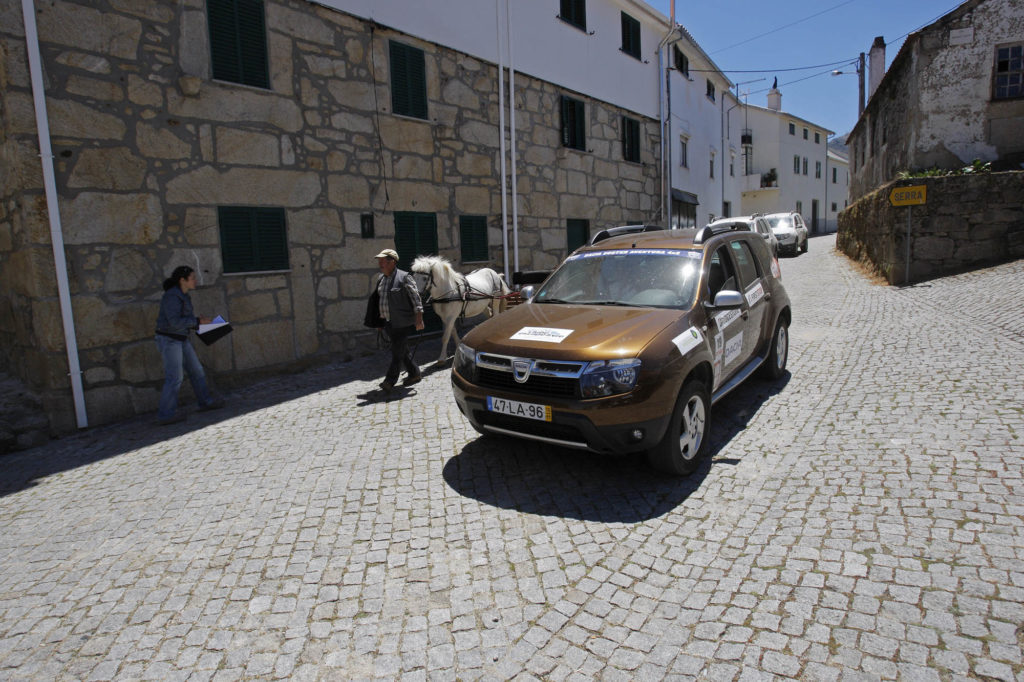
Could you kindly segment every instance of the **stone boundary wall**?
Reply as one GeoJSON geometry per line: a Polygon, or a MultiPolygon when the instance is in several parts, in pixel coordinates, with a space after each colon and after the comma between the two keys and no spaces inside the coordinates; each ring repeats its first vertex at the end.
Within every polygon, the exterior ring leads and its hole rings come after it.
{"type": "Polygon", "coordinates": [[[1024,172],[1006,172],[950,177],[919,178],[892,182],[859,199],[840,214],[836,248],[853,259],[871,265],[892,284],[902,285],[1024,257],[1024,172]],[[927,204],[910,207],[910,260],[909,279],[906,272],[908,207],[895,207],[890,204],[890,193],[895,187],[927,185],[927,204]]]}
{"type": "MultiPolygon", "coordinates": [[[[211,79],[205,5],[202,0],[153,0],[143,3],[56,0],[36,5],[74,318],[90,426],[155,410],[163,373],[152,335],[164,278],[179,263],[195,267],[201,286],[191,295],[200,314],[224,314],[235,332],[212,346],[195,345],[215,384],[244,383],[250,378],[374,350],[373,334],[361,327],[366,298],[376,273],[375,252],[393,245],[395,211],[432,212],[437,218],[439,251],[463,271],[484,265],[503,268],[497,68],[465,54],[302,0],[265,0],[271,88],[265,90],[211,79]],[[284,272],[223,275],[216,207],[224,205],[275,206],[285,210],[290,269],[284,272]],[[390,111],[389,38],[425,51],[429,121],[395,115],[390,111]],[[488,216],[490,263],[460,264],[459,215],[488,216]],[[360,216],[374,214],[375,238],[361,238],[360,216]]],[[[659,204],[658,122],[517,73],[516,82],[520,269],[550,269],[566,255],[566,219],[590,218],[592,231],[610,225],[654,220],[659,204]],[[565,93],[586,102],[587,151],[561,147],[559,97],[565,93]],[[641,164],[622,160],[621,119],[626,114],[641,122],[641,164]]],[[[40,394],[55,433],[74,429],[75,423],[40,167],[20,1],[0,0],[0,124],[3,134],[0,150],[0,364],[40,394]]]]}

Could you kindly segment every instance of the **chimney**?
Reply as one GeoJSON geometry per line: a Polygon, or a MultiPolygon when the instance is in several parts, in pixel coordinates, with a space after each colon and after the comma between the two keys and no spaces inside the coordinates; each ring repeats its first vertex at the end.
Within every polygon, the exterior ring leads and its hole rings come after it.
{"type": "Polygon", "coordinates": [[[782,97],[781,93],[776,87],[772,87],[767,94],[767,108],[777,111],[781,111],[781,101],[782,97]]]}
{"type": "Polygon", "coordinates": [[[873,95],[884,76],[886,67],[885,42],[883,36],[878,36],[874,40],[869,53],[869,85],[868,100],[873,95]]]}

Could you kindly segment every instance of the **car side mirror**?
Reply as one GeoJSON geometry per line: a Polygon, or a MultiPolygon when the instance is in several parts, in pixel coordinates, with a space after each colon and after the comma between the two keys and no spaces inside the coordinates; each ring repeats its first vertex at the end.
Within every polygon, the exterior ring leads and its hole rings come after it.
{"type": "Polygon", "coordinates": [[[741,308],[744,302],[744,297],[739,291],[723,290],[717,293],[713,303],[710,307],[716,309],[734,309],[741,308]]]}
{"type": "Polygon", "coordinates": [[[523,287],[520,291],[520,295],[524,301],[528,301],[532,299],[534,295],[535,291],[535,287],[532,285],[528,285],[523,287]]]}

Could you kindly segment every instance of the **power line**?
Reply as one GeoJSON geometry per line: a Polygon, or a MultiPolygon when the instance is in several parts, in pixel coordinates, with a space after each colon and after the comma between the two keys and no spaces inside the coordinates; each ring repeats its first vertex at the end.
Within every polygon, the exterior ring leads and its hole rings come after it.
{"type": "Polygon", "coordinates": [[[854,57],[828,63],[801,67],[771,69],[749,70],[723,69],[689,69],[690,72],[705,73],[720,73],[724,74],[731,73],[741,74],[748,73],[752,74],[761,73],[772,73],[798,71],[803,71],[847,64],[856,60],[858,58],[854,57]]]}
{"type": "Polygon", "coordinates": [[[846,0],[837,5],[790,23],[779,27],[732,45],[715,50],[709,54],[716,54],[745,44],[801,23],[856,1],[857,0],[846,0]]]}

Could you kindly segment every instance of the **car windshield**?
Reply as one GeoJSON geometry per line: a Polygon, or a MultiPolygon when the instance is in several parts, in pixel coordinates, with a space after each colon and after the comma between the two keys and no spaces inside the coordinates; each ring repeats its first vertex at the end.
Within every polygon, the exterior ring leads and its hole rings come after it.
{"type": "Polygon", "coordinates": [[[628,249],[578,253],[571,256],[552,275],[534,297],[534,303],[557,303],[677,308],[690,307],[695,297],[701,266],[701,251],[665,249],[628,249]]]}
{"type": "Polygon", "coordinates": [[[789,229],[793,229],[793,226],[791,218],[787,216],[780,216],[776,217],[767,217],[768,222],[773,230],[778,228],[789,229]]]}

